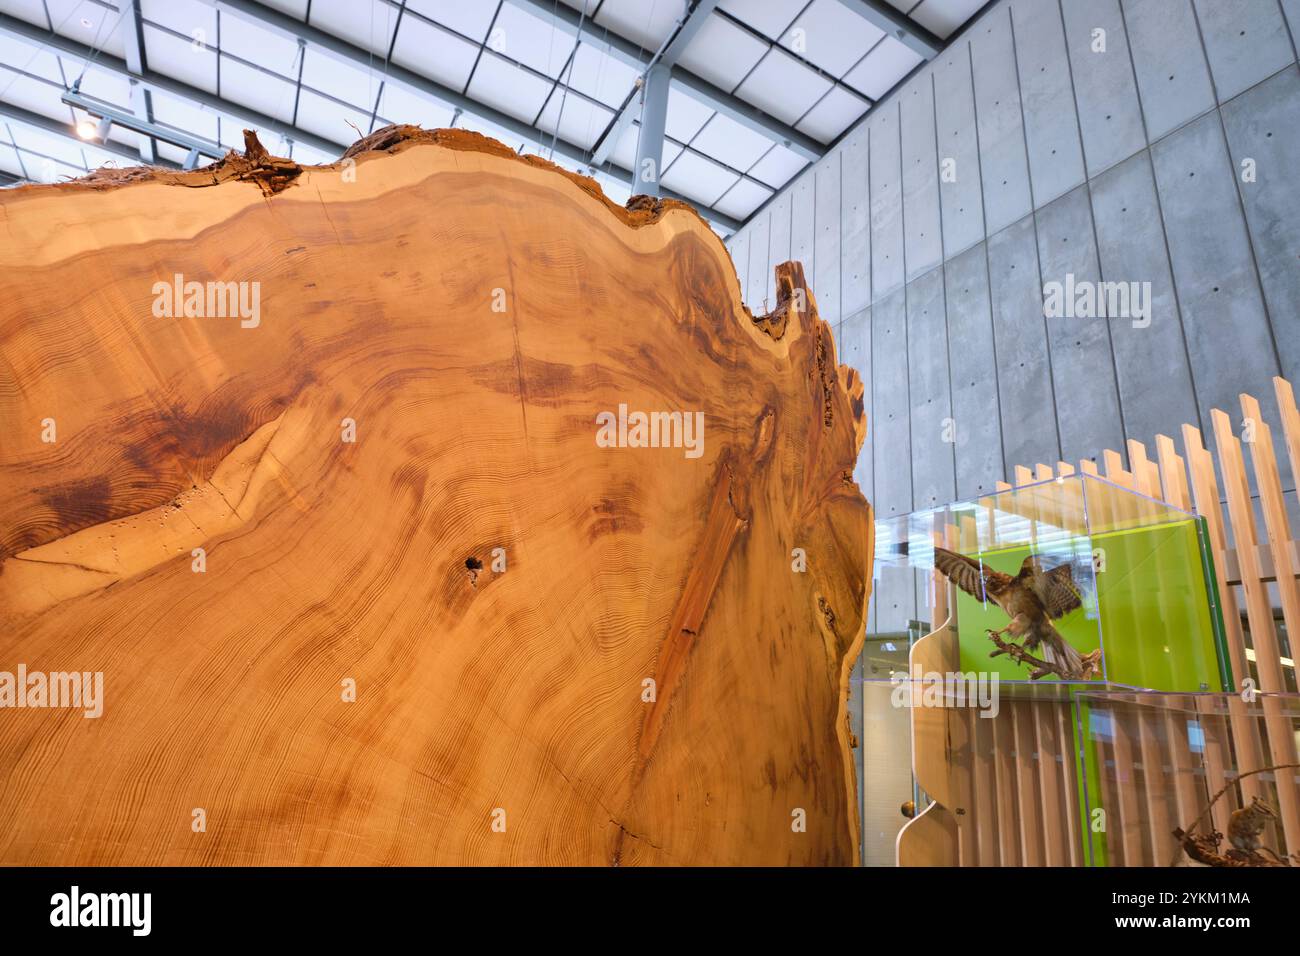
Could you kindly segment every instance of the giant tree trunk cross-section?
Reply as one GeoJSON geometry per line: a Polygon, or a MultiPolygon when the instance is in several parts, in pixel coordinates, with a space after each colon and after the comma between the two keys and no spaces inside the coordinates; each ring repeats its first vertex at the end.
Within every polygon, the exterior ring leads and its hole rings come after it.
{"type": "Polygon", "coordinates": [[[204,171],[129,170],[0,193],[0,672],[103,674],[102,716],[0,693],[0,864],[853,864],[858,826],[847,702],[849,669],[862,641],[872,553],[871,513],[851,475],[865,432],[861,380],[836,362],[833,338],[794,262],[778,268],[779,306],[770,316],[750,316],[722,242],[688,206],[637,198],[625,210],[605,200],[594,183],[470,133],[393,128],[368,136],[331,167],[300,167],[256,147],[204,171]]]}

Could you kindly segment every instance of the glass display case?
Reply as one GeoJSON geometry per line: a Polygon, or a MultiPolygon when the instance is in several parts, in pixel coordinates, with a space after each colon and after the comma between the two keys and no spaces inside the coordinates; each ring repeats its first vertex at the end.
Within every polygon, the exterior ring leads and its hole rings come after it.
{"type": "MultiPolygon", "coordinates": [[[[947,631],[950,645],[942,656],[955,671],[996,676],[1005,693],[1067,700],[1071,687],[1093,686],[1187,692],[1232,690],[1212,565],[1203,522],[1194,515],[1087,474],[1041,482],[878,522],[868,647],[878,659],[886,643],[897,648],[906,621],[929,616],[936,599],[934,588],[954,582],[952,607],[942,595],[947,618],[933,625],[947,631]],[[936,573],[936,558],[947,573],[936,573]]],[[[863,680],[891,680],[897,670],[864,668],[863,680]]]]}
{"type": "MultiPolygon", "coordinates": [[[[1184,853],[1175,830],[1197,834],[1213,854],[1247,863],[1246,853],[1255,854],[1255,866],[1300,852],[1300,768],[1277,766],[1293,761],[1300,738],[1300,696],[1292,694],[1172,694],[1112,691],[1088,691],[1077,694],[1075,708],[1082,838],[1089,866],[1148,866],[1199,865],[1184,853]]],[[[1290,865],[1300,865],[1300,855],[1290,865]]]]}

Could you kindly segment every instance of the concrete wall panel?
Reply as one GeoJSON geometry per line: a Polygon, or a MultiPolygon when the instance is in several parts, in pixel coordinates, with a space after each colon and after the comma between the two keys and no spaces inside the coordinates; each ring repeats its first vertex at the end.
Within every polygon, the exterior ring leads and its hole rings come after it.
{"type": "Polygon", "coordinates": [[[1067,1],[1061,4],[1088,175],[1093,176],[1136,153],[1146,145],[1142,116],[1124,23],[1118,0],[1096,0],[1083,4],[1067,1]]]}
{"type": "Polygon", "coordinates": [[[950,258],[984,239],[984,220],[980,165],[969,44],[958,43],[937,59],[932,71],[936,117],[938,159],[940,167],[940,189],[944,255],[950,258]]]}
{"type": "Polygon", "coordinates": [[[914,509],[939,507],[953,500],[956,496],[953,443],[955,428],[951,407],[947,324],[946,320],[944,278],[942,270],[934,269],[908,284],[906,292],[909,377],[909,396],[911,407],[911,458],[914,509]]]}
{"type": "Polygon", "coordinates": [[[1218,115],[1208,115],[1167,138],[1152,149],[1158,191],[1163,211],[1174,278],[1189,349],[1198,401],[1205,422],[1212,407],[1235,411],[1240,391],[1266,395],[1273,376],[1279,372],[1235,183],[1234,169],[1226,149],[1218,115]]]}
{"type": "Polygon", "coordinates": [[[951,387],[956,437],[955,448],[958,498],[966,499],[992,491],[994,482],[1004,476],[998,389],[985,247],[982,243],[946,262],[945,269],[951,387]]]}
{"type": "Polygon", "coordinates": [[[899,115],[897,104],[892,104],[872,111],[868,120],[870,133],[870,203],[873,301],[877,301],[901,287],[904,281],[904,250],[899,115]]]}
{"type": "Polygon", "coordinates": [[[985,15],[975,29],[970,40],[981,161],[986,231],[990,236],[1019,220],[1032,209],[1019,89],[1008,8],[998,8],[985,15]]]}
{"type": "Polygon", "coordinates": [[[1149,325],[1112,320],[1110,326],[1121,401],[1129,437],[1148,442],[1160,432],[1175,438],[1183,421],[1203,427],[1196,405],[1187,350],[1165,244],[1161,215],[1148,154],[1144,151],[1102,174],[1092,184],[1092,202],[1101,273],[1104,281],[1149,282],[1149,325]]]}
{"type": "Polygon", "coordinates": [[[1010,8],[1024,118],[1025,138],[1035,207],[1039,209],[1084,181],[1084,166],[1069,63],[1067,57],[1060,9],[1057,4],[1038,0],[1014,0],[1010,8]]]}
{"type": "Polygon", "coordinates": [[[764,210],[746,227],[749,234],[749,259],[746,282],[746,302],[756,314],[765,311],[763,303],[766,296],[770,219],[768,212],[764,210]]]}
{"type": "MultiPolygon", "coordinates": [[[[1062,313],[1047,318],[1061,444],[1064,460],[1076,462],[1106,448],[1121,449],[1125,438],[1113,359],[1111,325],[1115,320],[1100,314],[1080,315],[1077,308],[1069,311],[1062,301],[1062,313]]],[[[1036,213],[1040,268],[1044,286],[1052,282],[1060,284],[1063,300],[1067,289],[1097,290],[1100,278],[1087,186],[1081,186],[1036,213]]],[[[1078,306],[1080,294],[1072,296],[1078,306]]]]}
{"type": "Polygon", "coordinates": [[[900,92],[901,136],[905,246],[905,258],[908,282],[938,265],[943,256],[939,201],[935,135],[935,118],[932,81],[927,74],[916,79],[900,92]]]}
{"type": "Polygon", "coordinates": [[[1146,123],[1148,138],[1152,143],[1215,105],[1212,86],[1190,0],[1122,0],[1130,49],[1146,123]]]}
{"type": "Polygon", "coordinates": [[[1294,61],[1294,53],[1281,9],[1274,0],[1195,0],[1194,7],[1198,18],[1218,100],[1222,104],[1272,75],[1294,61]]]}
{"type": "Polygon", "coordinates": [[[816,166],[814,258],[818,266],[814,293],[821,317],[836,327],[841,317],[841,153],[836,149],[816,166]]]}
{"type": "Polygon", "coordinates": [[[862,492],[874,506],[873,463],[872,451],[876,426],[873,402],[873,384],[871,364],[871,341],[872,329],[870,308],[846,317],[841,323],[837,343],[838,361],[857,370],[864,380],[864,402],[868,437],[859,456],[854,473],[854,478],[862,492]]]}
{"type": "Polygon", "coordinates": [[[988,240],[988,263],[1006,474],[1017,464],[1051,463],[1060,459],[1056,417],[1056,406],[1038,266],[1033,217],[1027,217],[988,240]]]}
{"type": "Polygon", "coordinates": [[[1278,74],[1224,106],[1222,111],[1233,163],[1253,243],[1284,376],[1300,386],[1300,193],[1296,178],[1296,159],[1300,154],[1300,70],[1292,68],[1278,74]],[[1243,182],[1242,161],[1254,160],[1254,182],[1243,182]]]}
{"type": "Polygon", "coordinates": [[[870,382],[873,393],[872,407],[874,414],[873,465],[876,514],[881,518],[906,514],[912,510],[910,419],[905,289],[900,288],[874,305],[871,311],[872,376],[870,382]]]}
{"type": "MultiPolygon", "coordinates": [[[[1206,422],[1210,408],[1219,407],[1239,421],[1239,394],[1246,391],[1266,401],[1272,390],[1272,377],[1280,373],[1276,348],[1265,309],[1235,181],[1236,170],[1227,151],[1219,116],[1210,114],[1180,130],[1152,148],[1158,190],[1163,208],[1173,273],[1190,354],[1199,407],[1206,422]]],[[[1290,485],[1290,470],[1285,455],[1279,461],[1285,487],[1290,485]]],[[[1269,423],[1277,428],[1278,422],[1271,403],[1265,401],[1269,423]]]]}
{"type": "MultiPolygon", "coordinates": [[[[737,272],[740,290],[742,297],[747,296],[748,289],[747,284],[750,232],[747,228],[732,236],[727,245],[737,272]]],[[[752,307],[752,303],[746,301],[746,304],[752,307]]]]}
{"type": "Polygon", "coordinates": [[[788,192],[780,195],[770,204],[769,251],[767,267],[765,296],[771,309],[776,305],[775,291],[775,266],[791,259],[791,247],[792,195],[788,192]]]}
{"type": "Polygon", "coordinates": [[[796,181],[791,192],[791,240],[790,259],[803,265],[806,278],[816,294],[816,273],[815,264],[816,167],[806,170],[796,181]]]}
{"type": "Polygon", "coordinates": [[[862,128],[847,139],[843,148],[841,162],[841,309],[846,317],[868,306],[871,300],[870,221],[870,201],[868,189],[868,137],[866,127],[862,128]]]}

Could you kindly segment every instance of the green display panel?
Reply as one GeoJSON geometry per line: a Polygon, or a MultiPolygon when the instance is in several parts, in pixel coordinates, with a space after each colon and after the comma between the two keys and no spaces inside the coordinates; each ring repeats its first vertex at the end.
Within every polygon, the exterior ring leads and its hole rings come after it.
{"type": "MultiPolygon", "coordinates": [[[[1096,679],[1115,684],[1165,691],[1204,691],[1221,689],[1218,646],[1201,556],[1198,523],[1193,517],[1162,524],[1081,536],[1069,546],[1056,546],[1051,556],[1059,563],[1071,563],[1084,605],[1055,622],[1056,629],[1081,654],[1102,649],[1102,674],[1096,679]]],[[[999,608],[958,591],[957,620],[962,670],[996,671],[1004,682],[1025,680],[1025,668],[1005,656],[989,657],[993,647],[985,631],[1005,626],[1008,616],[999,608]]],[[[1021,546],[971,555],[992,568],[1014,576],[1033,549],[1021,546]]],[[[1055,674],[1041,680],[1057,681],[1055,674]]]]}

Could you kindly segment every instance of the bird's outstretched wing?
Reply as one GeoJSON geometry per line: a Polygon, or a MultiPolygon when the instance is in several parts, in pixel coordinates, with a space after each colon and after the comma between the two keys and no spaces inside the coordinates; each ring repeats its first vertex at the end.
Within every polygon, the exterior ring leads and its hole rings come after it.
{"type": "Polygon", "coordinates": [[[1082,606],[1082,594],[1073,580],[1071,564],[1062,564],[1048,572],[1034,577],[1033,588],[1048,615],[1052,619],[1059,619],[1069,612],[1082,606]]]}
{"type": "Polygon", "coordinates": [[[981,601],[991,599],[1005,590],[1013,583],[1013,578],[986,565],[982,565],[974,559],[936,546],[935,551],[935,567],[951,580],[957,587],[981,601]]]}

